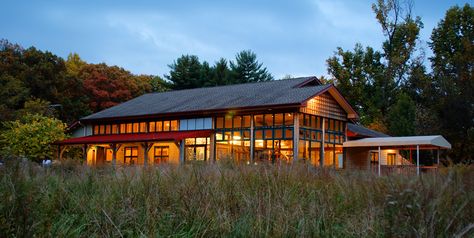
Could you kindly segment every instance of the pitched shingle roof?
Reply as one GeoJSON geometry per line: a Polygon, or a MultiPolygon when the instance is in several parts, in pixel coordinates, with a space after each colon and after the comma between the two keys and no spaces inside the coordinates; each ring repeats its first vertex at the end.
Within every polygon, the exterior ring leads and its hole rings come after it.
{"type": "Polygon", "coordinates": [[[367,137],[390,137],[390,136],[380,132],[373,130],[367,128],[353,123],[348,123],[347,126],[348,126],[347,129],[352,132],[360,136],[367,137]]]}
{"type": "Polygon", "coordinates": [[[220,110],[281,105],[287,105],[298,104],[327,89],[333,85],[321,85],[319,81],[316,77],[303,77],[299,78],[253,83],[201,88],[154,93],[145,94],[116,106],[104,110],[82,118],[81,120],[90,120],[110,118],[131,117],[138,116],[201,111],[212,110],[220,110]]]}

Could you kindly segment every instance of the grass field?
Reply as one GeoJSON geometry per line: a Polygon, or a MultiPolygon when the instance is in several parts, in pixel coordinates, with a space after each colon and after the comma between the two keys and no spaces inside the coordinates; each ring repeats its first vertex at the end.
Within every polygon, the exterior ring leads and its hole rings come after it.
{"type": "Polygon", "coordinates": [[[0,168],[0,237],[45,237],[135,237],[139,236],[212,237],[288,237],[451,237],[455,235],[474,236],[474,194],[474,167],[462,166],[442,169],[438,175],[377,177],[367,172],[320,170],[310,169],[303,165],[287,166],[238,166],[225,162],[215,165],[191,164],[179,167],[164,167],[144,169],[138,167],[120,168],[114,171],[110,168],[93,169],[78,165],[57,166],[47,169],[27,164],[10,163],[0,168]]]}

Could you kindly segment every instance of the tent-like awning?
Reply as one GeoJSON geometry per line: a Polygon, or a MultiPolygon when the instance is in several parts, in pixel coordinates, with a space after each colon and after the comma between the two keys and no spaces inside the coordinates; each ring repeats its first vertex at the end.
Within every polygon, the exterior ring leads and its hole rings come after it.
{"type": "Polygon", "coordinates": [[[163,141],[179,141],[186,138],[206,137],[211,136],[212,130],[196,130],[192,131],[185,131],[163,132],[148,133],[126,134],[102,135],[95,135],[73,138],[67,139],[53,143],[59,145],[96,144],[108,144],[115,143],[138,142],[163,141]]]}
{"type": "Polygon", "coordinates": [[[433,135],[431,136],[417,136],[395,137],[379,137],[359,139],[360,140],[347,141],[343,143],[343,147],[408,147],[415,146],[436,148],[445,149],[451,149],[451,145],[443,136],[439,135],[433,135]]]}

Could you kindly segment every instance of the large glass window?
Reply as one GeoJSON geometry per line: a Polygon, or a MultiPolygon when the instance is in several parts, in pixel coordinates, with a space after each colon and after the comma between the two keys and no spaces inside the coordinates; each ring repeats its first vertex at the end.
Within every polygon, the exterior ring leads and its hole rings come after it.
{"type": "Polygon", "coordinates": [[[138,146],[133,146],[131,147],[125,147],[124,150],[124,164],[132,165],[138,163],[138,146]]]}
{"type": "Polygon", "coordinates": [[[169,146],[155,146],[154,149],[154,163],[157,164],[164,163],[168,161],[169,157],[169,146]]]}

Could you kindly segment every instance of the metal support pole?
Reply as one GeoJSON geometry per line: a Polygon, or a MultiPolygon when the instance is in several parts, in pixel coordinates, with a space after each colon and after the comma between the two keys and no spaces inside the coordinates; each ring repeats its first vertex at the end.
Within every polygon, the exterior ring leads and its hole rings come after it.
{"type": "Polygon", "coordinates": [[[180,164],[183,165],[185,160],[185,141],[183,138],[180,142],[179,147],[180,150],[179,157],[180,164]]]}
{"type": "Polygon", "coordinates": [[[440,150],[438,147],[437,152],[437,165],[439,168],[439,162],[440,158],[439,160],[440,153],[440,150]]]}
{"type": "Polygon", "coordinates": [[[250,163],[253,164],[255,160],[254,157],[255,150],[255,146],[254,123],[254,115],[251,115],[250,124],[251,122],[250,129],[250,163]]]}
{"type": "Polygon", "coordinates": [[[417,145],[416,149],[417,147],[417,175],[419,175],[420,171],[419,155],[419,145],[417,145]]]}
{"type": "Polygon", "coordinates": [[[298,160],[299,150],[299,116],[303,116],[298,113],[295,112],[293,117],[294,121],[293,142],[293,162],[295,162],[298,160]]]}
{"type": "Polygon", "coordinates": [[[325,145],[325,118],[321,117],[322,121],[322,135],[321,139],[320,160],[320,167],[323,168],[324,166],[324,161],[325,145]]]}
{"type": "Polygon", "coordinates": [[[381,149],[379,145],[378,150],[378,176],[381,176],[381,149]]]}

